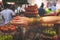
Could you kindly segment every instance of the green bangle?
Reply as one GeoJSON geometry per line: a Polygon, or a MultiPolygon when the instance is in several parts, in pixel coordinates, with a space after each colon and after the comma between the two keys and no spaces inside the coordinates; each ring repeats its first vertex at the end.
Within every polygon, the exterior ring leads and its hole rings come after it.
{"type": "Polygon", "coordinates": [[[37,18],[37,23],[40,23],[40,18],[37,18]]]}

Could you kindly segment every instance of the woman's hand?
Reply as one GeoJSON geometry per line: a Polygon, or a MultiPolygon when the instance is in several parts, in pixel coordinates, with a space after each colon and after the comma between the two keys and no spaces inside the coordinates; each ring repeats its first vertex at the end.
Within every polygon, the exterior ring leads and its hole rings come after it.
{"type": "Polygon", "coordinates": [[[30,19],[27,17],[22,17],[18,16],[20,17],[15,17],[14,19],[10,21],[11,24],[20,25],[26,26],[30,23],[30,19]]]}

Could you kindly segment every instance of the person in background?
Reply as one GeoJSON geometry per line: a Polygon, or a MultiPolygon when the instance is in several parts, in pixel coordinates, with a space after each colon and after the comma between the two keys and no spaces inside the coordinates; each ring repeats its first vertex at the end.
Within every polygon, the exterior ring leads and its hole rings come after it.
{"type": "Polygon", "coordinates": [[[56,5],[52,5],[51,8],[52,11],[56,11],[56,5]]]}
{"type": "Polygon", "coordinates": [[[1,16],[3,17],[4,23],[5,24],[9,23],[12,18],[12,16],[15,16],[15,14],[10,8],[9,10],[10,5],[7,4],[3,5],[6,7],[4,7],[5,9],[1,11],[1,16]]]}
{"type": "Polygon", "coordinates": [[[46,12],[44,8],[44,3],[42,3],[40,9],[39,7],[38,12],[40,16],[44,16],[44,15],[46,12]]]}
{"type": "Polygon", "coordinates": [[[17,8],[17,14],[20,15],[20,9],[21,9],[19,5],[17,8]]]}
{"type": "Polygon", "coordinates": [[[22,9],[22,5],[20,6],[18,6],[17,11],[18,15],[22,14],[20,13],[24,11],[25,11],[23,7],[22,9]]]}
{"type": "Polygon", "coordinates": [[[50,14],[50,12],[52,12],[50,8],[49,10],[47,6],[46,8],[45,11],[46,9],[46,14],[50,14]]]}

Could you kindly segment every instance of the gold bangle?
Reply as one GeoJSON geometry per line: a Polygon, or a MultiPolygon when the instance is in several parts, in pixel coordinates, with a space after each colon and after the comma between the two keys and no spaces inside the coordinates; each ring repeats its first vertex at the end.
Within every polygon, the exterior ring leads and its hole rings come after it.
{"type": "Polygon", "coordinates": [[[33,20],[35,19],[31,18],[30,19],[30,23],[33,23],[33,20]]]}

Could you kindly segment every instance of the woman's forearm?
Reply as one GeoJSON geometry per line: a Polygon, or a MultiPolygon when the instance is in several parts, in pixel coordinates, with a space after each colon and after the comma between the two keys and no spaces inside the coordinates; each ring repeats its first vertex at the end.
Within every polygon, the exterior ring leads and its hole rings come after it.
{"type": "Polygon", "coordinates": [[[60,23],[60,16],[47,16],[45,17],[41,17],[40,20],[41,23],[60,23]]]}
{"type": "Polygon", "coordinates": [[[47,23],[51,24],[49,23],[53,24],[51,23],[56,24],[56,23],[60,24],[60,16],[47,16],[45,17],[41,17],[37,19],[38,18],[30,18],[30,22],[34,23],[32,22],[37,23],[35,22],[43,23],[47,23]]]}

